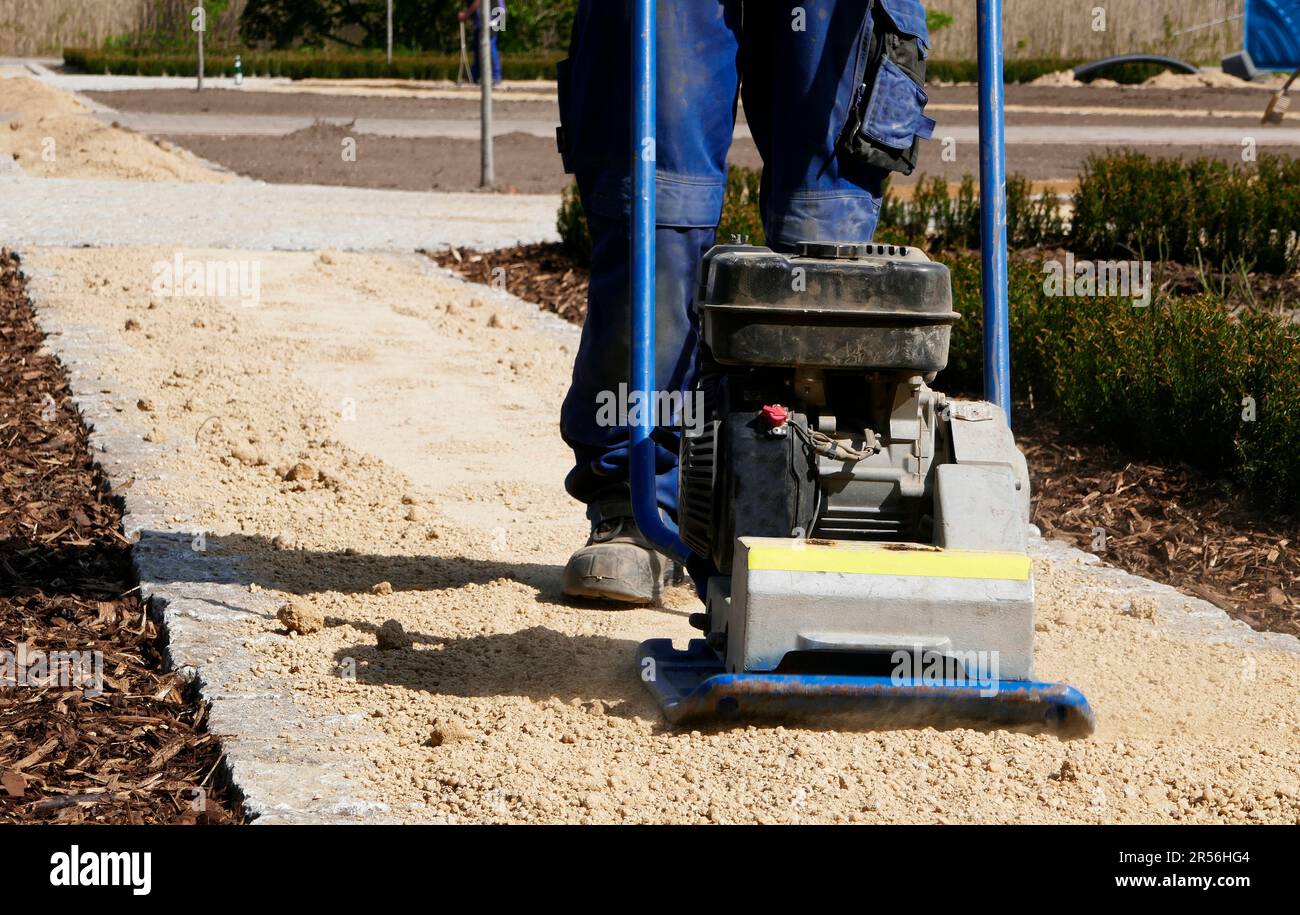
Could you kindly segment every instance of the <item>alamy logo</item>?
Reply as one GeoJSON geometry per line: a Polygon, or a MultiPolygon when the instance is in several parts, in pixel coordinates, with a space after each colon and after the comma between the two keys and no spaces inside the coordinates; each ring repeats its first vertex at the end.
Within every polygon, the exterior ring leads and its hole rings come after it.
{"type": "Polygon", "coordinates": [[[39,649],[29,649],[25,642],[18,642],[16,651],[0,650],[0,688],[31,687],[41,689],[56,687],[63,689],[81,689],[86,697],[100,696],[103,690],[103,653],[98,651],[46,651],[39,649]]]}
{"type": "Polygon", "coordinates": [[[1044,262],[1043,272],[1045,276],[1043,291],[1046,296],[1132,298],[1134,306],[1143,307],[1150,305],[1152,294],[1152,263],[1148,261],[1106,261],[1076,260],[1072,253],[1067,253],[1064,261],[1049,259],[1044,262]]]}
{"type": "Polygon", "coordinates": [[[51,856],[50,884],[54,886],[131,886],[134,895],[143,896],[151,893],[151,852],[81,852],[78,845],[72,845],[69,852],[57,852],[51,856]]]}
{"type": "Polygon", "coordinates": [[[652,425],[667,428],[681,428],[689,434],[698,434],[703,431],[704,415],[703,391],[655,391],[651,392],[631,391],[626,383],[621,383],[617,391],[604,390],[597,394],[596,423],[603,428],[639,426],[649,409],[652,425]]]}
{"type": "Polygon", "coordinates": [[[218,260],[187,258],[178,250],[171,261],[158,261],[153,264],[153,277],[151,288],[153,295],[160,298],[183,297],[239,298],[243,307],[253,307],[260,302],[260,260],[218,260]]]}
{"type": "Polygon", "coordinates": [[[942,652],[916,645],[909,649],[896,649],[891,656],[891,682],[896,686],[920,684],[928,686],[951,685],[977,686],[982,697],[992,697],[998,693],[1000,663],[998,651],[954,651],[942,652]]]}

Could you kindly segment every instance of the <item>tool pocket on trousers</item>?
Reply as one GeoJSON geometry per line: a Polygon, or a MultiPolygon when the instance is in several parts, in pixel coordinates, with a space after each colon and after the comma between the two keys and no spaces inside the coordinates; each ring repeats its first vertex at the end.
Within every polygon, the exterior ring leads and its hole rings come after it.
{"type": "Polygon", "coordinates": [[[882,59],[878,73],[868,101],[860,132],[866,140],[885,151],[886,155],[892,157],[913,150],[918,139],[928,139],[932,134],[935,122],[922,113],[929,96],[895,61],[886,56],[882,59]]]}
{"type": "Polygon", "coordinates": [[[936,123],[923,112],[929,98],[924,88],[926,60],[929,44],[922,15],[913,15],[912,4],[905,0],[877,0],[872,13],[872,27],[863,42],[860,84],[841,141],[841,154],[856,162],[909,175],[916,166],[920,140],[931,138],[936,123]]]}

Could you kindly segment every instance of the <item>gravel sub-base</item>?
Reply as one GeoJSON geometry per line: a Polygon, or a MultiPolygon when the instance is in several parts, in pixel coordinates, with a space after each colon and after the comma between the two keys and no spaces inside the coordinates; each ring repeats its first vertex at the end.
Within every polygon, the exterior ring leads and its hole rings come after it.
{"type": "Polygon", "coordinates": [[[327,247],[348,250],[393,250],[438,249],[449,245],[491,248],[558,239],[555,224],[559,195],[507,195],[419,192],[305,185],[272,185],[243,180],[221,185],[23,178],[0,175],[0,237],[13,246],[121,246],[162,244],[309,251],[327,247]]]}
{"type": "Polygon", "coordinates": [[[699,605],[689,591],[672,591],[664,607],[610,612],[560,602],[559,568],[585,532],[580,510],[560,486],[570,458],[555,428],[577,332],[531,306],[450,278],[423,259],[340,254],[185,251],[186,258],[257,259],[262,273],[259,306],[212,298],[149,298],[153,263],[172,260],[172,249],[32,250],[25,262],[40,317],[92,422],[110,479],[132,478],[126,524],[142,529],[138,560],[147,591],[164,601],[175,662],[195,669],[249,809],[265,822],[340,820],[448,821],[1300,822],[1300,645],[1292,638],[1251,632],[1208,605],[1096,563],[1085,554],[1040,539],[1034,546],[1039,602],[1037,675],[1080,686],[1098,711],[1099,732],[1085,741],[971,730],[856,733],[745,727],[714,733],[668,731],[634,672],[633,646],[648,636],[690,637],[686,614],[699,605]],[[298,619],[323,616],[323,630],[290,637],[275,616],[291,600],[298,619]],[[399,647],[379,649],[376,635],[391,619],[406,633],[385,627],[399,647]]]}

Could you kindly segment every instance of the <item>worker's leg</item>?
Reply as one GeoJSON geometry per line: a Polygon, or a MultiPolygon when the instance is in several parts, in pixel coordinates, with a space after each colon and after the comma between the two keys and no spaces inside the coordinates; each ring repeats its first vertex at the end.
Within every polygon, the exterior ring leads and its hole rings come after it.
{"type": "MultiPolygon", "coordinates": [[[[502,78],[501,62],[497,42],[497,34],[495,30],[489,30],[489,40],[492,65],[492,76],[494,84],[500,82],[502,78]]],[[[473,41],[474,54],[471,69],[471,79],[475,82],[479,81],[481,51],[480,36],[480,26],[476,18],[475,23],[473,41]]]]}
{"type": "MultiPolygon", "coordinates": [[[[630,175],[631,41],[629,3],[618,0],[583,0],[578,10],[570,58],[560,66],[561,146],[568,170],[575,173],[591,231],[593,254],[587,316],[570,387],[562,409],[561,432],[575,454],[575,465],[566,479],[567,492],[587,505],[597,538],[602,522],[617,522],[627,531],[629,436],[621,421],[597,410],[603,399],[626,388],[629,378],[630,277],[630,175]]],[[[712,244],[725,186],[726,157],[732,134],[738,78],[739,0],[661,0],[659,7],[659,72],[656,158],[658,178],[657,207],[656,387],[662,392],[683,391],[691,387],[698,332],[691,310],[699,258],[712,244]]],[[[658,449],[658,498],[665,511],[676,513],[676,453],[658,449]]],[[[579,550],[568,570],[595,579],[601,569],[573,566],[591,555],[579,550]]],[[[629,563],[642,557],[624,550],[629,563]]]]}
{"type": "Polygon", "coordinates": [[[477,84],[480,80],[481,66],[481,42],[480,44],[481,27],[477,18],[472,20],[473,25],[471,37],[471,41],[473,52],[470,71],[472,81],[477,84]]]}
{"type": "MultiPolygon", "coordinates": [[[[576,173],[594,244],[587,318],[570,388],[562,410],[561,429],[577,460],[565,484],[574,497],[591,505],[608,491],[625,491],[628,457],[628,430],[597,415],[601,397],[629,382],[630,269],[629,118],[631,97],[629,3],[613,0],[584,0],[579,9],[570,59],[563,64],[561,100],[566,162],[576,173]]],[[[661,0],[659,11],[659,76],[657,140],[657,386],[664,391],[684,390],[691,383],[697,333],[691,311],[698,260],[711,244],[721,210],[736,98],[739,3],[734,0],[661,0]]],[[[676,509],[675,455],[662,452],[659,500],[666,509],[676,509]]]]}
{"type": "Polygon", "coordinates": [[[747,6],[742,56],[744,72],[743,96],[747,120],[764,163],[762,210],[769,245],[787,250],[803,240],[870,241],[879,216],[883,181],[890,168],[909,172],[915,162],[915,140],[928,137],[934,123],[924,116],[925,90],[892,61],[895,57],[907,68],[929,53],[924,9],[913,0],[834,0],[804,0],[800,3],[772,2],[747,6]],[[879,40],[870,41],[873,28],[879,40]],[[882,64],[881,54],[892,59],[882,64]]]}

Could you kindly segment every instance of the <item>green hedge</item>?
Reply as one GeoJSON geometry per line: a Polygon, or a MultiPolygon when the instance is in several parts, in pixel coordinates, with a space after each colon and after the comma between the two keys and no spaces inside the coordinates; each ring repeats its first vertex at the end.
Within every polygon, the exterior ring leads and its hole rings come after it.
{"type": "MultiPolygon", "coordinates": [[[[747,238],[749,244],[762,245],[766,243],[759,207],[760,171],[732,166],[729,170],[723,210],[716,234],[717,240],[724,241],[736,236],[747,238]]],[[[575,184],[570,184],[562,193],[561,205],[557,217],[557,228],[564,250],[584,267],[590,264],[591,238],[579,195],[575,184]]]]}
{"type": "MultiPolygon", "coordinates": [[[[1009,175],[1007,187],[1008,238],[1011,249],[1066,245],[1079,257],[1099,259],[1124,258],[1169,261],[1217,271],[1252,271],[1282,275],[1300,269],[1300,160],[1262,153],[1256,163],[1228,163],[1212,159],[1167,159],[1130,151],[1088,157],[1072,200],[1073,212],[1068,230],[1059,196],[1049,193],[1033,196],[1030,182],[1016,174],[1009,175]]],[[[980,212],[976,182],[968,174],[954,191],[942,178],[920,178],[910,201],[888,194],[882,206],[878,239],[936,249],[979,247],[980,212]]]]}
{"type": "MultiPolygon", "coordinates": [[[[970,175],[965,176],[955,192],[950,192],[947,182],[941,176],[928,179],[923,174],[918,181],[911,199],[907,201],[887,192],[883,202],[877,232],[877,240],[932,249],[963,248],[978,248],[980,244],[980,205],[977,185],[970,175]]],[[[1007,183],[1008,244],[1014,249],[1060,243],[1067,235],[1061,209],[1062,200],[1055,194],[1033,196],[1030,182],[1020,174],[1010,174],[1007,183]]]]}
{"type": "MultiPolygon", "coordinates": [[[[299,78],[356,78],[455,79],[459,68],[459,55],[447,53],[397,52],[390,68],[382,50],[296,50],[266,51],[213,48],[205,56],[205,75],[216,76],[232,73],[235,54],[240,52],[245,75],[299,78]]],[[[165,75],[193,76],[198,68],[193,50],[163,49],[139,52],[126,47],[92,48],[67,47],[63,52],[65,66],[86,72],[152,76],[165,75]]],[[[503,75],[506,79],[555,79],[555,63],[565,55],[557,51],[506,53],[502,57],[503,75]]],[[[1044,75],[1078,66],[1083,60],[1055,58],[1030,58],[1005,61],[1004,78],[1009,83],[1026,83],[1044,75]]],[[[979,68],[974,60],[931,60],[926,63],[929,80],[951,82],[976,82],[979,68]]],[[[1102,75],[1124,83],[1138,83],[1164,68],[1147,65],[1127,65],[1102,75]]]]}
{"type": "MultiPolygon", "coordinates": [[[[1300,354],[1300,328],[1271,315],[1247,314],[1235,318],[1213,294],[1173,298],[1157,295],[1149,307],[1135,307],[1129,299],[1052,296],[1043,291],[1043,258],[1021,254],[1012,259],[1009,274],[1013,389],[1022,398],[1032,389],[1036,403],[1059,406],[1068,422],[1145,453],[1185,462],[1234,477],[1261,503],[1300,513],[1300,354]],[[1245,419],[1245,397],[1254,400],[1255,420],[1245,419]]],[[[982,313],[978,254],[964,252],[943,258],[952,272],[955,309],[963,316],[954,329],[949,365],[937,383],[946,390],[978,391],[982,384],[982,313]]]]}
{"type": "MultiPolygon", "coordinates": [[[[953,195],[943,178],[920,178],[911,200],[903,200],[886,190],[876,236],[878,241],[936,249],[979,247],[980,215],[977,186],[968,174],[953,195]]],[[[1032,197],[1030,181],[1016,173],[1008,177],[1008,238],[1012,249],[1060,243],[1066,236],[1060,199],[1051,194],[1032,197]]],[[[718,239],[726,240],[734,236],[746,237],[754,244],[765,244],[759,204],[760,171],[732,166],[728,173],[724,206],[717,232],[718,239]]],[[[586,265],[591,243],[577,190],[572,184],[565,190],[556,225],[567,252],[586,265]]]]}
{"type": "MultiPolygon", "coordinates": [[[[382,78],[436,80],[454,80],[461,64],[458,54],[396,52],[391,67],[383,51],[270,51],[215,49],[205,54],[205,76],[233,75],[235,54],[240,53],[243,73],[248,76],[288,77],[294,79],[317,78],[382,78]]],[[[79,48],[64,48],[64,63],[70,68],[90,73],[155,76],[195,76],[198,69],[194,52],[141,52],[79,48]]],[[[502,78],[514,80],[554,79],[556,62],[564,55],[556,52],[502,55],[502,78]]]]}
{"type": "Polygon", "coordinates": [[[1228,163],[1211,159],[1164,159],[1131,151],[1087,158],[1074,199],[1072,246],[1095,257],[1144,257],[1231,271],[1242,268],[1280,275],[1300,268],[1300,161],[1262,153],[1256,164],[1228,163]]]}

